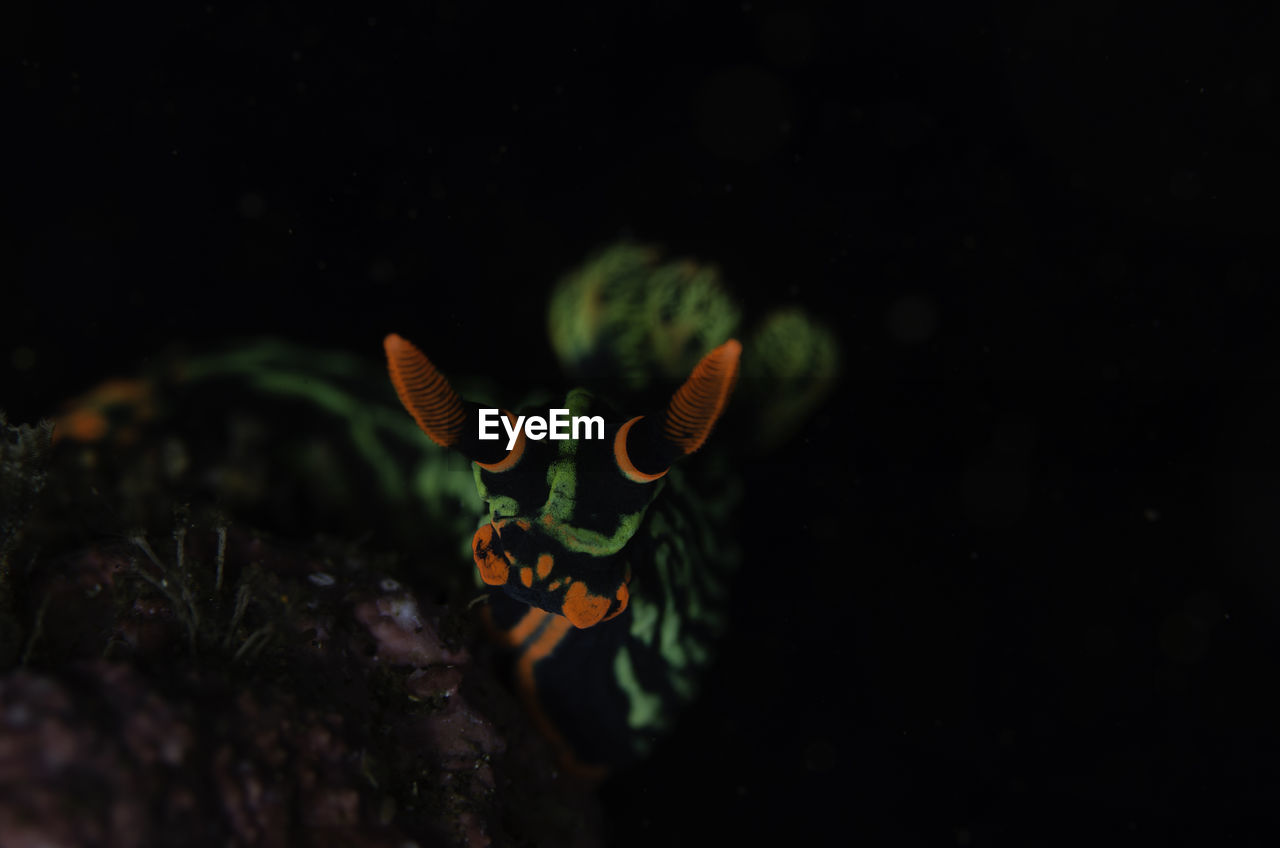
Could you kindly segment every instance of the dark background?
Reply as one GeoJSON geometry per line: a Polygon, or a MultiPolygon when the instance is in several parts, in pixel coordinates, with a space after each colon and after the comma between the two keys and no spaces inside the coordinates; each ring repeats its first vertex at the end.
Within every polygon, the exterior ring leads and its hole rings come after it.
{"type": "Polygon", "coordinates": [[[599,244],[627,235],[718,263],[754,318],[776,304],[799,303],[837,328],[845,347],[845,374],[837,396],[784,453],[748,467],[747,565],[739,585],[731,637],[702,702],[652,760],[604,789],[615,843],[688,845],[747,837],[929,845],[1054,844],[1072,838],[1264,844],[1263,812],[1280,803],[1280,699],[1274,691],[1280,584],[1280,389],[1274,345],[1280,137],[1273,5],[1123,11],[1114,4],[726,3],[586,4],[425,3],[413,11],[361,4],[341,13],[273,3],[246,12],[213,3],[132,16],[109,3],[75,7],[13,2],[0,25],[6,145],[0,249],[0,388],[11,419],[32,420],[110,372],[130,369],[169,343],[268,333],[377,355],[388,329],[425,342],[449,368],[540,386],[556,380],[541,317],[548,285],[599,244]]]}

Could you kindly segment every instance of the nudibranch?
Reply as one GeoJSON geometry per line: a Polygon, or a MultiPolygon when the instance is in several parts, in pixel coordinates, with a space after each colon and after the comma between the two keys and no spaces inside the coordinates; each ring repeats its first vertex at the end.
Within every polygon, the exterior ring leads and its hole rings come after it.
{"type": "MultiPolygon", "coordinates": [[[[559,749],[565,762],[590,773],[646,754],[656,736],[668,726],[678,706],[693,697],[698,673],[709,661],[711,643],[724,628],[728,578],[737,557],[725,555],[717,541],[723,512],[712,508],[678,464],[703,446],[724,412],[737,378],[742,345],[731,338],[705,354],[658,414],[626,414],[584,388],[571,390],[562,404],[572,416],[602,416],[604,437],[539,439],[520,429],[512,439],[480,439],[480,406],[461,397],[419,348],[393,333],[383,340],[389,373],[400,400],[424,433],[436,444],[458,452],[471,462],[477,491],[489,510],[473,536],[472,550],[479,580],[490,589],[487,615],[497,638],[515,653],[515,680],[536,721],[559,749]]],[[[512,425],[519,419],[505,409],[502,413],[512,425]]]]}

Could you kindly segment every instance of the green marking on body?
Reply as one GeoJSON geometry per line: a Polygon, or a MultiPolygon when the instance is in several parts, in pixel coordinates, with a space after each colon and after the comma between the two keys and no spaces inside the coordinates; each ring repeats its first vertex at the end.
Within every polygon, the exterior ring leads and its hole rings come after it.
{"type": "Polygon", "coordinates": [[[676,692],[677,696],[685,700],[691,700],[696,694],[696,686],[693,680],[688,673],[681,670],[671,669],[668,675],[668,682],[676,692]]]}
{"type": "MultiPolygon", "coordinates": [[[[558,523],[568,522],[572,515],[576,500],[577,475],[575,462],[571,456],[556,460],[549,465],[546,480],[549,490],[548,497],[541,509],[541,515],[550,515],[558,523]]],[[[565,440],[561,445],[563,457],[563,446],[571,443],[574,440],[565,440]]]]}
{"type": "Polygon", "coordinates": [[[661,727],[663,723],[662,700],[660,696],[645,690],[636,677],[629,652],[624,644],[617,652],[614,663],[615,680],[629,701],[628,726],[633,729],[654,728],[661,727]]]}
{"type": "Polygon", "coordinates": [[[367,405],[329,384],[318,381],[305,375],[282,373],[261,373],[252,376],[252,382],[262,388],[280,394],[303,398],[347,420],[352,440],[364,458],[374,470],[384,493],[396,500],[403,500],[406,495],[405,483],[400,466],[377,438],[375,423],[367,411],[367,405]]]}
{"type": "Polygon", "coordinates": [[[710,652],[705,644],[696,638],[689,638],[686,646],[693,661],[696,665],[705,666],[709,661],[711,656],[710,652]]]}
{"type": "Polygon", "coordinates": [[[360,365],[349,356],[337,352],[309,351],[302,357],[295,348],[275,340],[264,340],[251,347],[189,361],[184,366],[183,378],[193,381],[224,375],[244,375],[255,386],[267,392],[303,399],[347,421],[351,440],[362,457],[373,469],[384,494],[394,501],[403,501],[408,493],[401,467],[379,439],[379,430],[389,430],[406,442],[416,428],[401,415],[392,416],[392,410],[374,405],[316,377],[317,370],[339,378],[349,378],[358,373],[360,365]]]}
{"type": "Polygon", "coordinates": [[[518,502],[510,496],[492,494],[484,483],[482,477],[482,470],[477,464],[473,463],[473,477],[476,490],[481,500],[489,505],[490,518],[500,515],[505,516],[515,516],[521,514],[518,502]]]}
{"type": "Polygon", "coordinates": [[[606,556],[618,553],[631,539],[644,516],[643,510],[621,517],[617,528],[611,535],[576,527],[562,522],[553,511],[544,506],[543,515],[550,514],[557,520],[550,526],[545,528],[545,532],[568,550],[598,556],[606,556]]]}
{"type": "Polygon", "coordinates": [[[688,662],[679,638],[680,624],[680,616],[671,580],[668,549],[664,546],[655,552],[655,565],[658,571],[665,598],[665,607],[660,632],[659,652],[673,668],[683,668],[688,662]]]}
{"type": "Polygon", "coordinates": [[[237,349],[186,361],[183,365],[183,375],[186,379],[197,380],[220,374],[257,374],[266,369],[279,370],[294,370],[312,373],[319,371],[340,378],[351,378],[364,370],[364,364],[344,352],[304,349],[275,337],[257,340],[237,349]]]}
{"type": "Polygon", "coordinates": [[[659,608],[645,597],[633,593],[629,606],[632,616],[630,635],[635,639],[648,646],[652,646],[655,637],[657,620],[659,616],[659,608]]]}
{"type": "MultiPolygon", "coordinates": [[[[549,493],[537,517],[551,516],[551,525],[543,525],[547,534],[568,550],[598,556],[608,556],[618,553],[633,537],[645,514],[644,509],[621,517],[615,531],[609,534],[577,527],[572,524],[576,506],[578,439],[561,440],[558,449],[559,458],[549,465],[546,477],[549,493]]],[[[578,388],[569,392],[564,402],[570,417],[588,415],[593,397],[588,391],[578,388]]]]}
{"type": "Polygon", "coordinates": [[[651,528],[662,541],[655,552],[655,558],[662,574],[662,582],[666,591],[668,608],[675,609],[676,603],[672,589],[677,584],[684,590],[686,596],[684,606],[691,620],[698,620],[703,612],[703,605],[691,571],[701,563],[696,562],[685,542],[683,535],[672,532],[665,513],[660,511],[652,519],[651,528]]]}

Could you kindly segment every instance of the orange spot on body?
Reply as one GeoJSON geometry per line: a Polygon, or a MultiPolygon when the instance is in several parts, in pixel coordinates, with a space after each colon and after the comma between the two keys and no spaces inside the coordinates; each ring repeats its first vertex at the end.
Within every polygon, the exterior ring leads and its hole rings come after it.
{"type": "Polygon", "coordinates": [[[561,585],[561,581],[558,579],[551,582],[548,586],[548,591],[554,591],[558,589],[561,585]]]}
{"type": "Polygon", "coordinates": [[[544,579],[549,575],[552,570],[554,561],[552,555],[544,553],[538,557],[536,565],[537,578],[544,579]]]}
{"type": "Polygon", "coordinates": [[[627,608],[629,601],[629,591],[627,586],[624,584],[619,586],[615,596],[620,603],[619,607],[613,612],[605,616],[601,621],[607,621],[612,619],[621,614],[627,608]]]}
{"type": "Polygon", "coordinates": [[[583,581],[575,581],[570,586],[565,596],[562,608],[564,616],[575,626],[579,628],[591,627],[602,620],[611,604],[608,598],[591,594],[583,581]]]}
{"type": "Polygon", "coordinates": [[[495,547],[501,544],[496,530],[492,525],[486,524],[477,530],[473,538],[473,557],[483,582],[488,585],[503,585],[509,580],[509,565],[502,553],[495,547]]]}
{"type": "Polygon", "coordinates": [[[531,587],[533,582],[533,569],[526,567],[520,569],[519,575],[521,583],[527,588],[531,587]]]}

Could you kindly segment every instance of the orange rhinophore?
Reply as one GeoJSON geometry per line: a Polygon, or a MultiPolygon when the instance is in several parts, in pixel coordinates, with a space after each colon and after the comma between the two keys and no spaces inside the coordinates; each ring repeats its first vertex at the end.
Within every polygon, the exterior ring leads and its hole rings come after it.
{"type": "Polygon", "coordinates": [[[627,609],[630,596],[628,586],[624,584],[618,587],[616,591],[615,596],[619,603],[618,608],[604,617],[601,621],[607,621],[619,615],[627,609]]]}
{"type": "Polygon", "coordinates": [[[742,345],[735,339],[730,339],[705,355],[669,403],[663,427],[663,435],[687,454],[697,451],[707,439],[714,424],[724,409],[736,381],[742,345]]]}
{"type": "Polygon", "coordinates": [[[627,450],[627,440],[632,427],[638,422],[642,420],[644,416],[637,416],[624,423],[615,436],[614,445],[614,457],[619,468],[625,476],[633,482],[646,483],[654,481],[665,475],[669,469],[665,468],[655,473],[646,473],[636,468],[627,450]]]}
{"type": "Polygon", "coordinates": [[[426,434],[437,444],[443,447],[450,447],[459,443],[466,418],[461,399],[427,357],[411,343],[393,332],[384,338],[384,347],[387,357],[389,373],[400,400],[426,434]]]}
{"type": "MultiPolygon", "coordinates": [[[[502,459],[491,463],[476,461],[477,466],[494,473],[499,473],[507,471],[514,467],[520,460],[524,453],[526,445],[526,436],[522,427],[519,431],[515,445],[502,459]]],[[[517,420],[516,416],[503,409],[503,416],[514,425],[517,420]]],[[[524,529],[527,529],[528,522],[524,522],[524,529]]]]}

